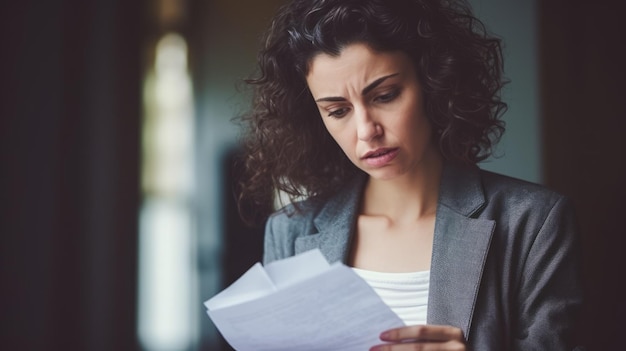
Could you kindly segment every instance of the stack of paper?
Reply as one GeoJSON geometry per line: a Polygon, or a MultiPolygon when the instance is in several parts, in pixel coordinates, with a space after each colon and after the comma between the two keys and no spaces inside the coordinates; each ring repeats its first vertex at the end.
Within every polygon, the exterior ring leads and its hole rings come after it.
{"type": "Polygon", "coordinates": [[[380,298],[368,284],[348,267],[340,263],[329,265],[319,250],[313,250],[308,252],[263,266],[258,262],[233,284],[212,298],[205,302],[209,316],[220,332],[233,348],[239,351],[330,350],[362,351],[380,343],[379,334],[386,329],[404,326],[402,321],[380,298]]]}

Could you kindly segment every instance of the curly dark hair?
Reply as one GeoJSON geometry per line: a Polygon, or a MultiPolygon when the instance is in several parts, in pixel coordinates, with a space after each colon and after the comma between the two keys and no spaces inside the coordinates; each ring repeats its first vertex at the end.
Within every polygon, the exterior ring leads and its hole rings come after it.
{"type": "Polygon", "coordinates": [[[507,106],[500,98],[500,91],[505,82],[501,75],[503,67],[500,40],[487,32],[483,23],[473,16],[470,6],[464,1],[444,0],[292,0],[280,8],[266,33],[258,58],[259,70],[255,76],[245,81],[255,90],[252,111],[240,119],[247,127],[243,138],[246,178],[240,184],[240,209],[245,218],[261,220],[273,211],[273,198],[276,191],[281,191],[293,198],[314,196],[324,199],[359,171],[348,159],[326,130],[305,80],[311,58],[320,53],[338,56],[345,46],[358,42],[365,43],[377,51],[404,51],[413,61],[423,90],[426,115],[433,125],[434,137],[444,158],[467,164],[474,164],[487,158],[504,131],[504,123],[499,119],[507,106]]]}

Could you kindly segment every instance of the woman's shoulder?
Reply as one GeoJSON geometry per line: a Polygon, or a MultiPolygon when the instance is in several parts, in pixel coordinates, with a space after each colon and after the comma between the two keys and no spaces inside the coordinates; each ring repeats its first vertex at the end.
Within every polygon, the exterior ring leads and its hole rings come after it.
{"type": "Polygon", "coordinates": [[[312,198],[302,199],[297,201],[288,203],[270,215],[268,221],[276,225],[286,226],[299,225],[306,222],[311,222],[319,212],[324,202],[314,197],[312,198]]]}
{"type": "Polygon", "coordinates": [[[564,198],[564,196],[556,191],[544,185],[514,177],[480,169],[482,184],[485,192],[488,197],[499,196],[505,196],[514,199],[519,198],[543,200],[556,199],[564,198]]]}
{"type": "Polygon", "coordinates": [[[270,262],[295,255],[295,243],[298,237],[310,234],[314,232],[313,219],[315,215],[316,202],[312,199],[309,199],[293,203],[288,204],[269,216],[265,226],[264,245],[264,255],[263,262],[266,264],[270,262]]]}
{"type": "Polygon", "coordinates": [[[346,182],[333,193],[325,197],[319,196],[314,196],[289,203],[278,210],[271,215],[269,220],[276,223],[280,223],[284,225],[302,225],[302,223],[312,222],[318,217],[326,219],[335,215],[342,211],[352,211],[354,206],[360,197],[362,190],[367,179],[366,175],[358,174],[346,182]]]}
{"type": "Polygon", "coordinates": [[[487,207],[497,208],[504,210],[510,214],[521,214],[527,212],[546,215],[551,212],[556,208],[569,212],[573,209],[570,199],[564,195],[544,185],[489,171],[480,170],[483,189],[485,195],[487,207]]]}
{"type": "Polygon", "coordinates": [[[541,212],[549,211],[558,203],[564,204],[568,202],[567,198],[555,191],[543,185],[482,169],[475,165],[469,166],[448,162],[444,170],[440,195],[440,203],[458,212],[467,215],[475,215],[488,212],[493,215],[502,214],[513,214],[508,211],[524,212],[535,209],[541,212]]]}

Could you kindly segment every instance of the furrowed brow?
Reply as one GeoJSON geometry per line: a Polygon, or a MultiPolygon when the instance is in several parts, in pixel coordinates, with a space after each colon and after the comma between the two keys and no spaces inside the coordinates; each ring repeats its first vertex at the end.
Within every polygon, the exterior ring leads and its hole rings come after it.
{"type": "MultiPolygon", "coordinates": [[[[363,97],[366,95],[388,79],[399,75],[399,73],[395,73],[377,79],[364,88],[361,93],[363,97]]],[[[314,100],[317,102],[342,102],[347,100],[343,97],[339,96],[333,97],[325,97],[314,100]]]]}
{"type": "Polygon", "coordinates": [[[388,75],[380,78],[376,80],[367,86],[362,90],[362,96],[366,95],[378,86],[388,79],[396,76],[400,74],[399,73],[395,73],[395,74],[388,75]]]}
{"type": "Polygon", "coordinates": [[[346,101],[346,99],[342,97],[326,97],[322,98],[315,100],[317,102],[341,102],[346,101]]]}

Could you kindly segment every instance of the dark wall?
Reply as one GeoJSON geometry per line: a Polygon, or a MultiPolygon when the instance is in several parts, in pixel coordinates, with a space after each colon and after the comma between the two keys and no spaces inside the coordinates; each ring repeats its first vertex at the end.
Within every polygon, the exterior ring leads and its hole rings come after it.
{"type": "Polygon", "coordinates": [[[626,79],[626,55],[623,47],[626,30],[623,1],[542,0],[538,2],[540,11],[541,91],[544,138],[544,170],[547,184],[572,198],[576,206],[583,239],[584,271],[588,303],[584,312],[583,327],[580,334],[590,350],[615,350],[623,348],[621,338],[626,327],[626,290],[624,286],[626,267],[624,214],[626,197],[626,105],[624,96],[626,79]]]}
{"type": "Polygon", "coordinates": [[[139,162],[141,15],[140,1],[108,0],[58,0],[54,1],[13,1],[2,4],[0,26],[2,53],[0,61],[0,161],[0,299],[2,306],[0,350],[136,350],[136,257],[139,162]]]}

